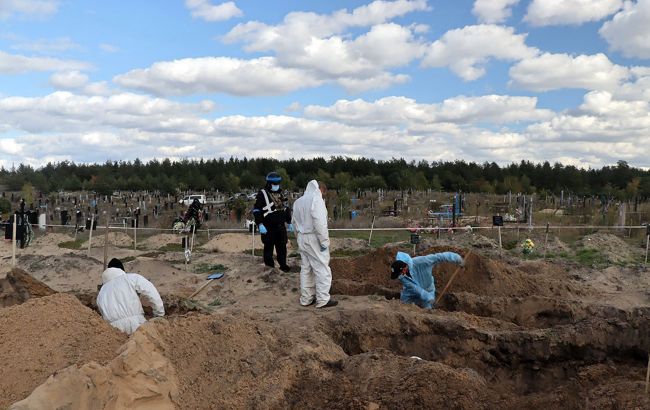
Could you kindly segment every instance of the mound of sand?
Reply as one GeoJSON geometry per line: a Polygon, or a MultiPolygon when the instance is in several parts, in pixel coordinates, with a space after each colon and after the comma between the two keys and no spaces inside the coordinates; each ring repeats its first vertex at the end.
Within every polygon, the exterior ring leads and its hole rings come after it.
{"type": "Polygon", "coordinates": [[[498,248],[498,243],[494,240],[485,236],[478,234],[473,234],[470,239],[469,243],[472,247],[479,248],[490,248],[494,249],[498,248]]]}
{"type": "Polygon", "coordinates": [[[20,305],[3,308],[0,315],[0,363],[2,363],[2,376],[0,380],[0,408],[5,408],[10,404],[24,398],[36,387],[46,381],[50,375],[73,364],[81,364],[91,361],[106,363],[116,356],[116,349],[126,341],[126,335],[109,325],[97,314],[83,305],[74,296],[63,294],[56,294],[30,300],[20,305]]]}
{"type": "Polygon", "coordinates": [[[103,263],[93,258],[90,258],[83,254],[69,252],[64,254],[46,256],[42,255],[23,255],[20,259],[20,265],[35,278],[46,283],[55,290],[60,292],[75,291],[89,291],[96,290],[97,286],[101,283],[101,273],[103,270],[103,263]]]}
{"type": "Polygon", "coordinates": [[[0,308],[23,303],[29,299],[52,295],[56,292],[46,285],[35,279],[24,271],[15,267],[8,273],[4,279],[0,279],[0,308]]]}
{"type": "Polygon", "coordinates": [[[339,250],[360,250],[368,248],[368,243],[366,240],[354,238],[330,238],[330,248],[332,251],[339,250]]]}
{"type": "MultiPolygon", "coordinates": [[[[109,232],[108,237],[109,246],[110,245],[118,247],[128,247],[133,246],[133,241],[130,236],[123,232],[109,232]]],[[[100,247],[104,248],[105,240],[105,236],[103,231],[99,230],[93,232],[92,243],[92,248],[100,247]]],[[[87,249],[88,245],[88,240],[82,244],[82,249],[87,249]]]]}
{"type": "Polygon", "coordinates": [[[639,252],[634,250],[631,245],[627,244],[624,240],[617,236],[609,233],[602,233],[598,232],[584,237],[575,243],[579,248],[598,251],[611,263],[625,263],[634,260],[638,256],[639,252]]]}
{"type": "Polygon", "coordinates": [[[81,366],[73,365],[52,376],[25,399],[11,406],[11,410],[39,410],[44,408],[71,409],[111,408],[116,409],[136,408],[170,410],[176,409],[174,402],[177,397],[177,381],[174,369],[167,358],[162,356],[160,346],[154,341],[161,340],[154,327],[146,326],[134,334],[131,338],[120,350],[120,354],[106,366],[93,361],[81,366]]]}
{"type": "Polygon", "coordinates": [[[44,235],[37,236],[34,240],[29,246],[33,248],[37,247],[50,246],[57,246],[59,243],[71,241],[75,238],[72,236],[66,234],[58,233],[48,233],[44,235]]]}
{"type": "MultiPolygon", "coordinates": [[[[210,252],[233,253],[240,253],[251,250],[253,245],[257,249],[262,249],[263,245],[259,235],[256,235],[253,242],[252,235],[248,234],[232,233],[223,233],[225,234],[220,234],[201,247],[210,252]]],[[[292,248],[291,241],[287,242],[287,250],[290,252],[292,248]]]]}
{"type": "Polygon", "coordinates": [[[174,234],[159,234],[150,237],[143,241],[139,243],[143,248],[148,249],[157,249],[165,246],[171,244],[181,243],[181,236],[174,234]]]}

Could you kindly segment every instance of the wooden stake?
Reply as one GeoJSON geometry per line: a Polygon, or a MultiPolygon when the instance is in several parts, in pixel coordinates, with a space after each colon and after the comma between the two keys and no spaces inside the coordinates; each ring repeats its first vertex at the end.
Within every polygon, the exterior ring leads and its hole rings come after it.
{"type": "Polygon", "coordinates": [[[252,230],[252,244],[251,255],[254,256],[255,242],[255,226],[253,223],[252,230]]]}
{"type": "Polygon", "coordinates": [[[106,217],[105,238],[104,253],[104,257],[103,262],[104,270],[106,270],[108,261],[107,262],[108,254],[108,244],[109,224],[109,219],[108,214],[104,211],[107,216],[106,217]]]}
{"type": "Polygon", "coordinates": [[[137,251],[137,218],[134,222],[134,251],[137,251]]]}
{"type": "Polygon", "coordinates": [[[498,226],[498,233],[499,245],[499,249],[502,249],[502,241],[501,230],[501,226],[498,226]]]}
{"type": "Polygon", "coordinates": [[[650,242],[650,235],[647,235],[646,240],[646,248],[645,257],[644,266],[647,266],[648,258],[648,253],[650,242]]]}
{"type": "Polygon", "coordinates": [[[647,372],[646,376],[646,380],[645,393],[647,394],[649,390],[650,374],[650,355],[649,353],[647,372]]]}
{"type": "Polygon", "coordinates": [[[91,217],[91,222],[90,226],[89,239],[87,256],[90,257],[91,251],[92,237],[94,222],[94,212],[91,217]]]}
{"type": "Polygon", "coordinates": [[[17,224],[17,215],[15,212],[13,220],[12,235],[12,267],[16,267],[16,244],[17,224]]]}
{"type": "Polygon", "coordinates": [[[373,219],[372,221],[371,228],[369,236],[368,245],[369,247],[371,244],[371,242],[374,226],[376,216],[374,215],[373,214],[373,219]]]}

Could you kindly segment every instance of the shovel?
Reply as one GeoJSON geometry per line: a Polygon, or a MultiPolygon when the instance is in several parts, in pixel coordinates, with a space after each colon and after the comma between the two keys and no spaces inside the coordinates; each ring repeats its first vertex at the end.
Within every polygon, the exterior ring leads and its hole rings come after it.
{"type": "Polygon", "coordinates": [[[469,250],[464,257],[463,261],[463,265],[458,267],[454,272],[444,288],[440,294],[435,300],[433,304],[434,307],[438,301],[441,300],[453,281],[455,277],[460,271],[462,269],[464,269],[466,260],[470,254],[469,250]]]}
{"type": "Polygon", "coordinates": [[[191,299],[201,292],[204,288],[208,286],[213,280],[218,279],[224,276],[224,272],[216,272],[212,274],[210,274],[207,278],[207,282],[205,283],[191,295],[187,299],[191,299]]]}

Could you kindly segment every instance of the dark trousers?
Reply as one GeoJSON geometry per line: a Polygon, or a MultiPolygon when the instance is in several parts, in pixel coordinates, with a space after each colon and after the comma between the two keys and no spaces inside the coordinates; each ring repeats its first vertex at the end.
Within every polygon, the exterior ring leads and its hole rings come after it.
{"type": "Polygon", "coordinates": [[[274,266],[273,253],[273,248],[275,247],[278,262],[281,267],[287,266],[286,262],[287,252],[286,246],[288,239],[286,228],[283,226],[274,227],[269,225],[267,234],[262,234],[261,237],[264,247],[263,256],[265,265],[272,267],[274,266]]]}

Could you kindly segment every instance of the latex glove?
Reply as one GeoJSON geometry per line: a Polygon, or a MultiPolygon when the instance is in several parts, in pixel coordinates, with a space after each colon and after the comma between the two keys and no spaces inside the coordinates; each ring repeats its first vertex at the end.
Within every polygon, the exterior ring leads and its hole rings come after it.
{"type": "Polygon", "coordinates": [[[328,249],[327,246],[325,246],[321,245],[320,247],[320,251],[323,252],[324,252],[328,249]]]}
{"type": "Polygon", "coordinates": [[[263,234],[267,234],[267,232],[268,232],[266,228],[263,224],[259,224],[258,227],[260,233],[263,234]]]}
{"type": "Polygon", "coordinates": [[[287,229],[288,232],[290,233],[294,232],[294,228],[292,224],[288,224],[287,229]]]}

